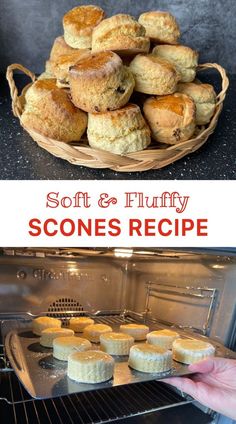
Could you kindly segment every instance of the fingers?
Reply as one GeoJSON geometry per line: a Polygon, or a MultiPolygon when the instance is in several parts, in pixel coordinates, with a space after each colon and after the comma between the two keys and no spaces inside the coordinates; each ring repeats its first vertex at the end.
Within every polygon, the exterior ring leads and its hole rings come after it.
{"type": "Polygon", "coordinates": [[[214,362],[214,358],[208,358],[199,362],[189,365],[188,370],[195,373],[209,373],[213,371],[215,366],[214,362]]]}
{"type": "Polygon", "coordinates": [[[219,358],[210,357],[194,364],[189,365],[189,371],[196,373],[204,373],[202,374],[209,373],[207,374],[212,373],[218,372],[217,373],[225,371],[232,368],[236,367],[236,361],[231,359],[219,358]]]}

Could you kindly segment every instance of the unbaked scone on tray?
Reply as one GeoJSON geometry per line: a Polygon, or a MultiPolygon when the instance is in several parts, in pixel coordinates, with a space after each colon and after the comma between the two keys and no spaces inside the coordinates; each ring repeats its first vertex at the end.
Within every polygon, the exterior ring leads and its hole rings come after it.
{"type": "Polygon", "coordinates": [[[153,331],[147,334],[147,342],[150,344],[162,347],[168,349],[172,349],[172,345],[174,341],[180,337],[179,333],[176,332],[172,330],[166,329],[162,329],[164,330],[159,330],[153,331]]]}
{"type": "Polygon", "coordinates": [[[172,355],[170,351],[164,348],[157,346],[151,345],[147,343],[141,343],[131,347],[129,357],[128,363],[130,367],[136,370],[141,372],[152,373],[157,373],[169,371],[172,367],[172,355]]]}
{"type": "Polygon", "coordinates": [[[101,350],[106,352],[110,354],[111,355],[128,355],[131,347],[134,343],[134,338],[128,334],[122,333],[111,332],[111,333],[102,334],[100,337],[100,346],[101,350]]]}
{"type": "Polygon", "coordinates": [[[32,330],[35,335],[40,336],[41,336],[42,331],[48,328],[56,327],[59,328],[61,327],[62,323],[60,320],[55,318],[46,316],[42,316],[42,317],[35,318],[32,322],[32,330]]]}
{"type": "Polygon", "coordinates": [[[69,328],[71,329],[76,333],[82,333],[86,326],[90,325],[94,324],[94,320],[92,318],[88,317],[72,317],[69,321],[69,328]]]}
{"type": "Polygon", "coordinates": [[[172,348],[173,356],[173,360],[186,364],[190,364],[194,363],[211,356],[215,356],[215,347],[211,344],[207,342],[199,340],[193,339],[178,339],[174,341],[172,348]]]}
{"type": "Polygon", "coordinates": [[[48,328],[42,331],[40,339],[40,345],[46,347],[52,348],[53,346],[53,340],[58,337],[69,337],[74,335],[74,331],[69,329],[56,327],[54,328],[48,328]]]}
{"type": "Polygon", "coordinates": [[[103,382],[108,380],[112,378],[114,370],[114,366],[115,362],[113,358],[108,354],[104,352],[91,350],[84,352],[78,352],[70,354],[68,358],[68,369],[67,374],[69,378],[78,382],[83,383],[89,383],[94,384],[103,382]]]}
{"type": "Polygon", "coordinates": [[[79,337],[73,336],[61,337],[62,336],[55,338],[53,341],[53,357],[59,360],[66,361],[67,361],[70,354],[74,352],[86,351],[91,349],[92,346],[90,342],[86,339],[79,337]]]}
{"type": "Polygon", "coordinates": [[[124,324],[120,325],[120,332],[123,333],[127,334],[133,337],[135,341],[139,341],[146,340],[146,337],[149,331],[149,327],[145,325],[141,324],[124,324]]]}
{"type": "Polygon", "coordinates": [[[83,332],[84,337],[90,341],[94,343],[99,343],[100,341],[100,337],[102,334],[112,332],[112,328],[109,326],[105,324],[94,324],[86,326],[83,332]]]}

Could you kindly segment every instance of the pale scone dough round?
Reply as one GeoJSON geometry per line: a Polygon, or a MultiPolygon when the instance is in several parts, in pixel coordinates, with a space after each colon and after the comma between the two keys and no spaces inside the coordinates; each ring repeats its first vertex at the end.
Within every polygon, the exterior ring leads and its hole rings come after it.
{"type": "Polygon", "coordinates": [[[146,337],[149,331],[149,327],[145,325],[141,324],[124,324],[120,325],[120,332],[127,334],[128,334],[133,337],[135,341],[139,341],[146,340],[146,337]]]}
{"type": "Polygon", "coordinates": [[[109,51],[101,51],[103,52],[92,53],[86,57],[78,61],[75,65],[70,68],[69,75],[69,80],[72,100],[75,106],[87,112],[94,113],[118,109],[127,104],[135,86],[134,78],[129,68],[125,67],[121,59],[116,53],[109,51]]]}
{"type": "Polygon", "coordinates": [[[145,94],[162,95],[173,94],[176,90],[177,84],[180,80],[180,75],[172,64],[166,60],[152,54],[145,55],[139,54],[132,61],[129,66],[135,80],[135,90],[145,94]]]}
{"type": "Polygon", "coordinates": [[[69,328],[71,329],[76,333],[82,333],[85,327],[86,327],[89,325],[90,325],[94,324],[94,320],[89,317],[74,317],[70,319],[69,324],[69,328]]]}
{"type": "Polygon", "coordinates": [[[112,355],[128,355],[131,347],[134,343],[134,338],[128,334],[112,332],[113,333],[108,333],[100,335],[100,344],[101,350],[106,352],[112,355]]]}
{"type": "Polygon", "coordinates": [[[146,35],[153,41],[159,43],[177,44],[180,36],[180,31],[179,26],[174,16],[168,12],[158,11],[150,11],[144,13],[140,15],[138,22],[143,25],[146,30],[146,35]]]}
{"type": "Polygon", "coordinates": [[[178,45],[174,46],[168,45],[159,45],[154,48],[152,54],[165,60],[169,61],[176,69],[180,75],[181,82],[190,82],[194,80],[196,75],[196,71],[198,63],[198,53],[189,47],[188,46],[178,45]]]}
{"type": "Polygon", "coordinates": [[[195,103],[196,107],[196,125],[205,125],[209,123],[215,111],[217,98],[215,91],[212,85],[193,82],[194,83],[179,83],[177,87],[177,91],[181,93],[185,94],[191,97],[195,103]]]}
{"type": "Polygon", "coordinates": [[[173,360],[186,364],[190,364],[194,363],[211,356],[214,356],[215,352],[215,349],[213,345],[207,342],[202,341],[194,339],[178,339],[174,341],[172,348],[173,356],[173,360]]]}
{"type": "Polygon", "coordinates": [[[112,328],[110,326],[103,324],[92,324],[94,325],[90,325],[85,328],[83,333],[84,337],[94,343],[99,343],[100,341],[100,337],[102,334],[112,332],[112,328]]]}
{"type": "Polygon", "coordinates": [[[172,95],[155,97],[151,97],[144,102],[144,114],[148,122],[152,132],[152,136],[157,142],[173,145],[189,139],[194,133],[196,126],[196,107],[194,102],[190,97],[180,93],[176,93],[172,95]]]}
{"type": "Polygon", "coordinates": [[[128,363],[130,367],[138,371],[149,373],[156,373],[168,371],[172,368],[172,355],[170,351],[165,349],[158,346],[151,345],[147,343],[146,344],[142,343],[142,344],[135,345],[131,347],[129,357],[128,363]]]}
{"type": "Polygon", "coordinates": [[[117,14],[102,21],[94,30],[92,36],[92,51],[112,50],[120,54],[127,54],[148,53],[150,46],[150,41],[146,34],[145,28],[131,16],[126,14],[117,14]]]}
{"type": "Polygon", "coordinates": [[[113,153],[123,155],[128,153],[142,150],[146,148],[151,142],[150,130],[138,106],[134,104],[129,104],[118,110],[108,112],[92,114],[90,113],[88,117],[88,128],[87,132],[89,144],[92,148],[109,151],[113,153]]]}
{"type": "Polygon", "coordinates": [[[104,11],[100,7],[92,5],[83,5],[74,8],[70,10],[65,14],[63,18],[64,38],[66,43],[73,48],[80,48],[82,49],[91,48],[92,42],[92,34],[93,30],[102,20],[105,16],[104,11]]]}
{"type": "Polygon", "coordinates": [[[63,337],[72,336],[74,335],[74,331],[69,329],[63,328],[59,328],[55,327],[57,328],[48,328],[42,331],[40,339],[40,345],[51,348],[53,347],[53,341],[55,338],[63,336],[63,337]]]}
{"type": "Polygon", "coordinates": [[[59,360],[66,361],[68,360],[68,357],[71,353],[83,351],[90,350],[92,346],[90,342],[86,339],[74,336],[70,336],[64,337],[66,336],[62,337],[58,337],[53,340],[53,357],[59,360]]]}
{"type": "Polygon", "coordinates": [[[172,330],[166,329],[161,330],[153,331],[147,334],[147,342],[150,344],[158,346],[167,349],[172,349],[172,345],[175,340],[180,337],[178,333],[172,330]]]}
{"type": "Polygon", "coordinates": [[[32,330],[35,335],[41,336],[42,331],[48,328],[50,328],[54,327],[60,328],[62,324],[60,320],[52,317],[42,316],[44,317],[39,317],[34,319],[32,323],[32,330]]]}
{"type": "Polygon", "coordinates": [[[73,353],[69,355],[68,362],[68,369],[67,374],[69,378],[78,382],[85,383],[92,383],[90,384],[100,383],[108,380],[112,378],[114,370],[114,360],[109,354],[99,351],[89,350],[91,351],[73,353]]]}

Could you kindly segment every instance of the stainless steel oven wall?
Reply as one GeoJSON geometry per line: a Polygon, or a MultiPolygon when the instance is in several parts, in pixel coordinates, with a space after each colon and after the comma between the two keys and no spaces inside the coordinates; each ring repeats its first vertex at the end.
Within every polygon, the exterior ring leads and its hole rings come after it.
{"type": "Polygon", "coordinates": [[[133,261],[129,266],[129,282],[127,297],[127,308],[139,312],[144,312],[148,308],[148,315],[165,321],[183,326],[198,328],[213,338],[227,344],[232,336],[232,329],[235,318],[236,280],[236,263],[234,257],[221,257],[210,255],[183,255],[182,256],[157,258],[156,260],[144,261],[133,261]]]}
{"type": "Polygon", "coordinates": [[[96,258],[74,260],[66,259],[1,257],[0,260],[0,312],[29,312],[36,314],[50,310],[63,309],[68,310],[79,309],[94,313],[100,310],[115,310],[119,311],[122,306],[123,294],[124,274],[121,267],[117,265],[111,260],[96,260],[96,258]]]}

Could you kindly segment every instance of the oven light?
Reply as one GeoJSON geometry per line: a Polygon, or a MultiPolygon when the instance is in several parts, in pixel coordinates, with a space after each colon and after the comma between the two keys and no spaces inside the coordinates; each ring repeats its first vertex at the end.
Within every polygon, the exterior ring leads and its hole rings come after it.
{"type": "Polygon", "coordinates": [[[133,249],[114,249],[114,253],[116,257],[124,258],[128,258],[132,257],[133,253],[133,249]]]}
{"type": "Polygon", "coordinates": [[[217,269],[223,269],[226,267],[224,265],[216,264],[212,265],[212,268],[217,269]]]}

